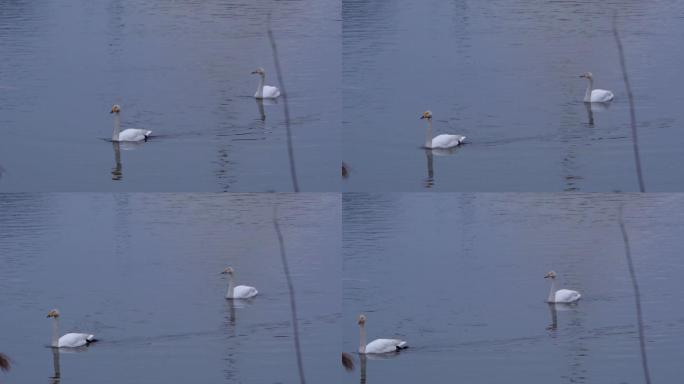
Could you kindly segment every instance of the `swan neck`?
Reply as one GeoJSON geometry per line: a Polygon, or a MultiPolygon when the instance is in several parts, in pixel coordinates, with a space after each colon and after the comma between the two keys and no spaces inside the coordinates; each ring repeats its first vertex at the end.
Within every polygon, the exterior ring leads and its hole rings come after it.
{"type": "Polygon", "coordinates": [[[589,77],[588,82],[587,88],[586,90],[584,100],[586,102],[590,102],[591,100],[591,96],[593,89],[593,79],[589,77]]]}
{"type": "Polygon", "coordinates": [[[229,275],[228,278],[229,281],[227,290],[226,297],[227,298],[231,299],[234,298],[234,291],[235,285],[234,280],[232,275],[229,275]]]}
{"type": "Polygon", "coordinates": [[[112,136],[112,141],[117,141],[119,140],[120,126],[120,116],[118,112],[114,114],[114,124],[112,136]]]}
{"type": "Polygon", "coordinates": [[[431,118],[426,120],[428,120],[428,127],[426,133],[425,144],[425,148],[432,148],[432,120],[431,118]]]}
{"type": "Polygon", "coordinates": [[[52,347],[58,347],[59,337],[59,321],[57,317],[53,317],[53,324],[52,341],[51,343],[52,347]]]}
{"type": "Polygon", "coordinates": [[[359,353],[361,354],[365,354],[366,350],[366,333],[364,324],[360,324],[360,338],[359,353]]]}
{"type": "Polygon", "coordinates": [[[263,96],[263,90],[265,82],[265,75],[261,73],[256,94],[255,96],[258,98],[262,98],[263,96]]]}
{"type": "Polygon", "coordinates": [[[547,302],[551,303],[555,303],[555,294],[557,290],[556,287],[556,283],[555,279],[551,279],[551,283],[549,295],[547,301],[547,302]]]}

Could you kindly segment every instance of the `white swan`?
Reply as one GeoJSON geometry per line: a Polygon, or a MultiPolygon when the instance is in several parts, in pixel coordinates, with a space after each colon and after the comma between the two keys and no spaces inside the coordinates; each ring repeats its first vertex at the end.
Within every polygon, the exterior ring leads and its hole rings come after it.
{"type": "Polygon", "coordinates": [[[120,113],[121,109],[119,105],[116,104],[112,106],[110,113],[115,115],[114,118],[114,127],[112,137],[112,141],[116,142],[131,141],[135,142],[138,141],[147,141],[152,132],[150,130],[130,128],[122,131],[120,129],[120,113]]]}
{"type": "Polygon", "coordinates": [[[608,102],[613,100],[614,95],[611,91],[600,89],[593,89],[593,76],[591,72],[587,72],[579,76],[581,78],[586,78],[589,82],[585,94],[583,102],[608,102]]]}
{"type": "Polygon", "coordinates": [[[432,115],[431,111],[425,111],[419,119],[427,119],[428,123],[428,128],[426,134],[425,144],[425,148],[432,149],[442,149],[451,148],[459,145],[463,143],[466,137],[461,135],[443,134],[437,136],[432,139],[432,115]]]}
{"type": "Polygon", "coordinates": [[[553,271],[549,271],[543,278],[549,278],[551,281],[551,286],[549,294],[547,301],[549,303],[572,303],[577,301],[581,298],[581,294],[578,292],[573,290],[563,289],[557,290],[556,285],[556,273],[553,271]]]}
{"type": "Polygon", "coordinates": [[[226,299],[247,299],[255,296],[259,293],[256,288],[249,286],[240,285],[235,287],[234,278],[234,270],[230,267],[226,267],[222,273],[228,275],[229,284],[226,295],[226,299]]]}
{"type": "Polygon", "coordinates": [[[265,73],[264,69],[260,67],[250,73],[260,75],[260,80],[254,97],[258,99],[272,99],[277,98],[280,94],[279,88],[272,86],[264,85],[265,79],[265,73]]]}
{"type": "Polygon", "coordinates": [[[52,309],[47,315],[48,318],[53,318],[53,333],[51,346],[61,348],[65,347],[72,348],[80,347],[96,341],[94,334],[78,333],[69,333],[59,337],[59,319],[60,314],[57,309],[52,309]]]}
{"type": "Polygon", "coordinates": [[[408,347],[407,342],[399,339],[377,339],[367,344],[366,343],[366,334],[365,329],[366,315],[360,314],[357,322],[360,328],[360,339],[359,354],[378,354],[394,352],[408,347]]]}

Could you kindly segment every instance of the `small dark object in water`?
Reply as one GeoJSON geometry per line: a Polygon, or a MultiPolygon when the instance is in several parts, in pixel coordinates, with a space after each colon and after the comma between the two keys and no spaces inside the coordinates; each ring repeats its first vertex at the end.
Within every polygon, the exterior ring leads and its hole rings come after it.
{"type": "Polygon", "coordinates": [[[343,162],[342,163],[341,173],[343,178],[347,178],[349,175],[349,168],[347,164],[343,162]]]}
{"type": "Polygon", "coordinates": [[[5,354],[1,353],[0,354],[0,370],[5,371],[9,371],[11,367],[10,360],[5,354]]]}
{"type": "Polygon", "coordinates": [[[352,371],[354,368],[354,362],[352,357],[349,353],[342,352],[341,357],[342,364],[347,371],[352,371]]]}

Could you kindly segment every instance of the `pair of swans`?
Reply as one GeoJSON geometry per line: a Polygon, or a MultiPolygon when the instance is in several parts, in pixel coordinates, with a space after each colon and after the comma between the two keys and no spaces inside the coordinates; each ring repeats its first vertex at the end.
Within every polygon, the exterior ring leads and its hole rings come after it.
{"type": "MultiPolygon", "coordinates": [[[[119,104],[114,104],[109,112],[114,115],[114,127],[112,135],[112,142],[135,142],[146,141],[152,133],[152,130],[132,128],[126,129],[122,131],[120,127],[120,116],[121,108],[119,104]]],[[[277,87],[265,85],[265,70],[260,67],[253,71],[252,74],[257,74],[261,77],[254,97],[257,99],[274,99],[280,96],[280,91],[277,87]]]]}
{"type": "MultiPolygon", "coordinates": [[[[432,137],[432,113],[428,110],[423,113],[420,119],[427,119],[428,123],[424,148],[429,149],[443,149],[452,148],[464,143],[466,137],[462,135],[444,134],[432,137]]],[[[590,72],[586,72],[578,77],[588,79],[588,84],[583,101],[591,103],[606,103],[611,101],[614,99],[614,95],[610,90],[596,89],[593,88],[593,74],[590,72]]]]}
{"type": "MultiPolygon", "coordinates": [[[[53,319],[53,329],[51,346],[59,348],[76,348],[88,345],[97,340],[93,334],[85,333],[68,333],[60,337],[59,334],[59,321],[60,313],[57,308],[48,312],[47,317],[53,319]]],[[[228,275],[229,283],[228,289],[226,295],[226,299],[247,299],[255,296],[259,293],[255,287],[240,285],[236,286],[234,280],[234,271],[231,267],[227,267],[222,273],[228,275]]]]}
{"type": "MultiPolygon", "coordinates": [[[[376,339],[366,345],[366,335],[365,324],[367,319],[365,315],[361,314],[358,318],[357,322],[359,326],[360,335],[359,354],[379,354],[396,352],[400,350],[408,347],[407,341],[399,339],[376,339]]],[[[565,289],[556,289],[556,280],[557,274],[553,271],[549,271],[544,277],[550,279],[551,283],[551,287],[547,301],[549,303],[572,303],[576,302],[581,298],[581,294],[577,291],[565,289]]]]}

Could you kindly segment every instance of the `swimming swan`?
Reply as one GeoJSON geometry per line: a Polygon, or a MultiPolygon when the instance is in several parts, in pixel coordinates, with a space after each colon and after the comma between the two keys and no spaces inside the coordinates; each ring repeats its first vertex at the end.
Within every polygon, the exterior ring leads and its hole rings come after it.
{"type": "Polygon", "coordinates": [[[556,274],[554,271],[550,271],[543,277],[551,279],[551,286],[548,299],[547,300],[548,303],[572,303],[577,301],[581,298],[581,294],[579,292],[572,290],[564,289],[556,290],[556,274]]]}
{"type": "Polygon", "coordinates": [[[360,314],[357,322],[360,328],[360,339],[359,354],[378,354],[394,352],[408,347],[407,342],[399,339],[377,339],[371,342],[366,345],[366,334],[365,329],[366,315],[360,314]]]}
{"type": "Polygon", "coordinates": [[[59,311],[56,309],[52,309],[47,315],[48,318],[53,318],[53,333],[51,346],[60,348],[64,347],[73,348],[84,346],[96,341],[95,336],[91,334],[81,333],[69,333],[59,337],[59,323],[58,319],[60,315],[59,311]]]}
{"type": "Polygon", "coordinates": [[[585,94],[583,102],[608,102],[613,100],[614,96],[612,92],[607,90],[597,89],[593,89],[593,76],[591,72],[587,72],[579,76],[581,78],[586,78],[589,82],[585,94]]]}
{"type": "Polygon", "coordinates": [[[264,85],[265,79],[265,73],[264,69],[260,67],[250,73],[260,75],[260,80],[256,92],[254,96],[257,99],[270,99],[277,98],[280,94],[279,88],[272,86],[264,85]]]}
{"type": "Polygon", "coordinates": [[[425,111],[419,119],[427,119],[428,123],[428,128],[426,134],[425,144],[425,148],[432,149],[442,149],[451,148],[459,145],[463,143],[466,138],[465,136],[460,135],[442,134],[432,138],[432,115],[431,111],[425,111]]]}
{"type": "Polygon", "coordinates": [[[112,141],[117,142],[122,142],[126,141],[131,142],[143,141],[147,141],[152,132],[152,131],[143,129],[139,129],[131,128],[120,131],[120,114],[121,109],[119,105],[116,104],[112,106],[110,113],[115,115],[114,118],[114,127],[112,137],[112,141]]]}
{"type": "Polygon", "coordinates": [[[230,267],[226,267],[222,273],[228,275],[229,284],[226,295],[226,299],[247,299],[255,296],[259,293],[256,288],[249,286],[240,285],[235,287],[234,278],[234,270],[230,267]]]}

